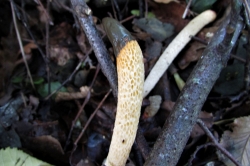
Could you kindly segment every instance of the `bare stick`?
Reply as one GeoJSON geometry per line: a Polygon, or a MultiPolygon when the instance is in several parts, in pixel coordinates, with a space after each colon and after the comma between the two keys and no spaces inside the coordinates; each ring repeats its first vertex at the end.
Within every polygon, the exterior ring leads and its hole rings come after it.
{"type": "Polygon", "coordinates": [[[91,45],[100,64],[102,71],[107,78],[110,84],[114,97],[117,98],[117,75],[115,66],[110,57],[101,37],[100,36],[94,24],[93,19],[91,14],[91,10],[84,1],[80,0],[71,0],[72,6],[75,11],[81,25],[87,37],[90,44],[91,45]]]}

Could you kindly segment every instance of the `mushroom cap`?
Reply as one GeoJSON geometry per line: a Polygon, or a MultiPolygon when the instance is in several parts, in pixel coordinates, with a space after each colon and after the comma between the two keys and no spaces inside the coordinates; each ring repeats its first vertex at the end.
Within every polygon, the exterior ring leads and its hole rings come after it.
{"type": "Polygon", "coordinates": [[[107,17],[103,19],[102,22],[104,29],[109,39],[112,44],[113,48],[115,52],[115,55],[118,56],[118,55],[121,50],[129,41],[134,40],[133,36],[129,33],[129,31],[124,28],[118,21],[112,18],[107,17]]]}

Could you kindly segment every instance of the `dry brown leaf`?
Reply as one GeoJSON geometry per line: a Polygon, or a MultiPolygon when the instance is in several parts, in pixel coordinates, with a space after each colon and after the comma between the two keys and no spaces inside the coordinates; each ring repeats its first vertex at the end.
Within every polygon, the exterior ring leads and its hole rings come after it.
{"type": "MultiPolygon", "coordinates": [[[[225,131],[222,137],[220,144],[228,150],[234,157],[237,160],[243,165],[241,166],[249,166],[250,164],[250,116],[247,117],[243,117],[235,119],[233,124],[232,125],[233,132],[227,131],[225,131]]],[[[220,159],[228,166],[232,166],[236,165],[232,163],[229,159],[218,152],[219,153],[217,153],[220,159]]]]}
{"type": "Polygon", "coordinates": [[[29,43],[24,46],[24,50],[25,54],[31,54],[32,49],[36,49],[37,47],[37,45],[35,43],[31,42],[29,43]]]}
{"type": "Polygon", "coordinates": [[[175,27],[174,31],[177,33],[181,31],[187,24],[190,20],[186,19],[183,19],[182,16],[185,10],[185,6],[179,3],[172,3],[166,4],[160,3],[153,6],[153,12],[156,16],[156,18],[165,23],[169,23],[173,25],[175,27]]]}

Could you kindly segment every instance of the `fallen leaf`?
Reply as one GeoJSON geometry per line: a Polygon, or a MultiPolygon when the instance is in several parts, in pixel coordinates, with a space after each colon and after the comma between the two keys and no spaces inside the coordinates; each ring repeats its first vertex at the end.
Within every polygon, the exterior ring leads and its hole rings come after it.
{"type": "MultiPolygon", "coordinates": [[[[242,165],[243,166],[249,166],[250,164],[250,116],[246,116],[248,117],[243,117],[235,119],[233,123],[231,124],[233,132],[229,131],[225,131],[220,142],[220,144],[228,150],[236,160],[238,160],[242,165]]],[[[233,166],[236,165],[232,163],[228,158],[223,155],[218,151],[217,154],[220,159],[221,160],[228,166],[233,166]]]]}
{"type": "Polygon", "coordinates": [[[156,96],[151,96],[149,97],[150,105],[145,108],[145,111],[142,116],[145,120],[146,119],[152,117],[157,113],[160,107],[162,100],[161,96],[159,95],[154,95],[156,96]]]}

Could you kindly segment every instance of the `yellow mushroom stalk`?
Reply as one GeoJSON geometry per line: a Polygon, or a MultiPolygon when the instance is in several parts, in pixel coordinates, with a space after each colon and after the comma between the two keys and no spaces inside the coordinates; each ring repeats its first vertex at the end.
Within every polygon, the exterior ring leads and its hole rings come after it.
{"type": "Polygon", "coordinates": [[[117,66],[118,80],[118,99],[117,110],[114,128],[110,147],[107,159],[105,163],[106,166],[124,166],[129,156],[130,151],[135,139],[138,126],[142,102],[143,97],[144,75],[144,70],[143,57],[142,52],[137,42],[123,26],[117,21],[111,18],[103,18],[103,25],[108,37],[112,44],[116,55],[117,66]]]}

